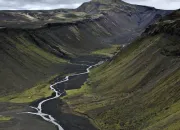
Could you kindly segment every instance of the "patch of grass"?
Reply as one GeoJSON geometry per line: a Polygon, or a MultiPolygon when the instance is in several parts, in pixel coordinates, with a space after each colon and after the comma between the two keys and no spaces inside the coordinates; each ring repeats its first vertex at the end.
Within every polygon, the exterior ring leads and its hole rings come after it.
{"type": "Polygon", "coordinates": [[[52,54],[43,50],[32,43],[31,43],[23,37],[18,37],[17,39],[22,43],[24,44],[22,44],[16,43],[16,45],[17,49],[27,55],[35,56],[36,55],[40,56],[40,57],[45,59],[53,63],[58,63],[65,62],[67,61],[61,58],[59,58],[52,54]]]}
{"type": "Polygon", "coordinates": [[[52,18],[54,19],[50,19],[50,20],[58,22],[63,22],[61,23],[65,22],[69,22],[69,23],[73,22],[82,21],[88,19],[94,19],[98,18],[102,16],[102,14],[95,14],[91,15],[93,14],[89,14],[82,12],[74,12],[62,13],[62,12],[57,14],[52,18]]]}
{"type": "Polygon", "coordinates": [[[36,86],[30,89],[25,91],[22,93],[17,94],[8,96],[6,97],[0,98],[0,101],[6,102],[19,103],[28,103],[36,100],[41,98],[50,96],[52,93],[52,92],[49,88],[49,84],[43,84],[36,86]]]}
{"type": "Polygon", "coordinates": [[[113,45],[109,48],[107,48],[99,50],[93,51],[92,54],[99,55],[105,55],[103,56],[113,57],[115,53],[117,53],[120,49],[121,46],[119,45],[113,45]]]}
{"type": "Polygon", "coordinates": [[[91,88],[86,84],[88,83],[84,83],[84,85],[82,85],[80,89],[67,90],[66,92],[66,96],[63,97],[63,99],[75,98],[73,97],[77,96],[78,96],[78,97],[82,95],[86,95],[91,92],[91,88]]]}
{"type": "Polygon", "coordinates": [[[103,103],[103,100],[102,102],[103,98],[97,95],[97,96],[92,94],[92,90],[91,86],[87,83],[86,83],[79,89],[71,90],[67,90],[67,94],[64,98],[63,96],[63,100],[67,101],[69,105],[75,106],[73,105],[78,105],[78,107],[74,110],[77,112],[83,113],[83,112],[97,108],[107,105],[108,103],[105,99],[103,103]],[[82,104],[83,101],[88,102],[92,102],[89,104],[82,104]],[[99,102],[101,99],[101,104],[98,104],[98,100],[99,102]],[[94,102],[95,101],[97,102],[94,102]]]}
{"type": "Polygon", "coordinates": [[[0,121],[8,121],[12,119],[12,117],[4,116],[0,116],[0,121]]]}
{"type": "Polygon", "coordinates": [[[50,84],[49,82],[56,77],[58,76],[56,75],[57,76],[53,76],[48,80],[44,82],[42,82],[36,85],[36,86],[24,91],[25,92],[19,93],[18,93],[10,95],[3,97],[0,98],[0,102],[5,102],[20,103],[29,103],[34,101],[38,99],[46,97],[51,96],[52,92],[50,88],[50,84]]]}

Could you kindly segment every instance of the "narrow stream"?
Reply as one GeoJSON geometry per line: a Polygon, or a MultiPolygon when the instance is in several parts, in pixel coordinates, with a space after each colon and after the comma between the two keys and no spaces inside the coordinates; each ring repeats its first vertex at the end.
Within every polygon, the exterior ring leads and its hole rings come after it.
{"type": "MultiPolygon", "coordinates": [[[[62,80],[51,85],[50,86],[51,90],[55,92],[56,95],[53,97],[48,98],[40,102],[37,107],[31,107],[31,108],[36,110],[38,112],[23,112],[25,113],[39,116],[44,119],[44,120],[49,122],[57,126],[58,128],[58,130],[64,130],[61,126],[61,125],[57,123],[57,122],[51,115],[44,113],[43,112],[43,106],[41,106],[47,102],[60,97],[61,95],[65,93],[65,91],[60,92],[55,89],[54,86],[58,84],[65,83],[63,82],[68,82],[70,77],[82,75],[87,74],[89,73],[91,68],[95,67],[104,63],[104,61],[101,61],[97,63],[97,64],[89,66],[88,67],[86,70],[86,72],[81,73],[73,74],[69,76],[67,76],[62,80]]],[[[80,64],[83,65],[85,64],[80,64]]]]}

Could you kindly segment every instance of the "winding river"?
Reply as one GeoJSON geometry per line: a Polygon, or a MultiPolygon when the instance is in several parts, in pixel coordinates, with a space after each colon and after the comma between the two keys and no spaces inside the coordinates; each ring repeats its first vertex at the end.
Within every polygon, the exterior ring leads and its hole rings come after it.
{"type": "MultiPolygon", "coordinates": [[[[30,107],[35,110],[37,111],[35,112],[23,112],[25,113],[39,116],[44,119],[44,120],[49,122],[53,124],[58,127],[58,130],[64,130],[61,126],[61,125],[57,123],[57,122],[51,115],[44,113],[43,112],[43,106],[41,106],[47,102],[60,97],[61,95],[65,93],[65,91],[61,92],[60,92],[54,88],[55,85],[60,84],[66,82],[68,82],[70,77],[82,75],[88,74],[89,73],[91,68],[95,67],[102,64],[103,63],[105,62],[101,61],[97,63],[97,64],[89,66],[88,64],[88,67],[85,72],[81,73],[74,74],[67,76],[62,80],[51,85],[50,84],[50,89],[55,92],[56,95],[53,97],[48,98],[40,102],[37,107],[30,107]]],[[[79,64],[82,65],[86,65],[84,64],[79,64]]]]}

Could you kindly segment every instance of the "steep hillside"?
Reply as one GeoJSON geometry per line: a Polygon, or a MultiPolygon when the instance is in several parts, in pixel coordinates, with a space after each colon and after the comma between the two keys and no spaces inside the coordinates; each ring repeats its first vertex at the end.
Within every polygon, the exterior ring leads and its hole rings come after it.
{"type": "Polygon", "coordinates": [[[52,123],[59,124],[65,129],[71,130],[88,129],[116,130],[123,129],[133,130],[140,129],[179,129],[179,72],[179,21],[178,23],[179,12],[163,17],[172,11],[159,10],[154,8],[129,4],[119,0],[93,0],[83,4],[79,8],[71,10],[62,9],[43,11],[39,10],[35,11],[0,11],[0,84],[0,130],[25,130],[50,130],[57,129],[52,123]],[[88,81],[84,84],[88,76],[85,72],[88,66],[111,57],[118,54],[110,61],[99,67],[93,70],[88,81]],[[117,54],[118,49],[121,49],[120,44],[126,45],[135,39],[152,23],[156,23],[147,28],[142,37],[126,47],[117,54]],[[30,105],[37,108],[38,113],[33,113],[36,115],[18,114],[24,112],[35,112],[27,105],[30,105]],[[68,92],[63,101],[57,98],[66,89],[75,89],[68,92]],[[56,93],[52,93],[49,86],[53,83],[59,83],[52,86],[56,89],[56,93]],[[48,119],[50,123],[36,117],[42,113],[43,119],[48,119]],[[70,75],[69,79],[63,77],[70,75]],[[161,22],[156,22],[159,18],[161,22]],[[81,89],[76,89],[83,85],[81,89]],[[42,109],[39,108],[39,102],[42,109]]]}
{"type": "Polygon", "coordinates": [[[11,34],[3,33],[1,31],[0,35],[1,39],[0,44],[0,71],[1,93],[0,91],[1,96],[8,94],[13,92],[14,93],[18,91],[22,91],[28,88],[33,86],[38,82],[39,82],[44,79],[46,79],[53,75],[60,73],[58,72],[63,68],[60,68],[60,64],[64,64],[67,62],[65,59],[56,57],[56,56],[49,52],[45,51],[36,44],[28,37],[22,34],[23,35],[18,35],[14,32],[9,33],[11,34]]]}
{"type": "MultiPolygon", "coordinates": [[[[100,37],[102,42],[109,43],[115,43],[122,44],[130,42],[142,33],[147,26],[153,23],[163,16],[170,13],[171,11],[160,10],[150,7],[141,6],[128,4],[120,0],[93,0],[83,4],[79,8],[72,10],[61,10],[39,11],[0,11],[0,17],[1,19],[0,24],[1,28],[31,28],[29,29],[36,28],[40,28],[52,26],[58,26],[79,25],[85,23],[93,23],[93,27],[82,26],[84,28],[93,29],[92,32],[96,31],[96,28],[108,34],[104,36],[100,34],[95,37],[100,37]]],[[[64,38],[66,36],[64,32],[64,38]]]]}
{"type": "Polygon", "coordinates": [[[99,13],[99,14],[103,14],[104,22],[105,25],[108,26],[111,33],[113,36],[113,38],[111,37],[110,41],[117,43],[129,43],[142,33],[147,26],[153,23],[163,16],[164,16],[170,13],[171,11],[164,10],[160,10],[150,7],[136,5],[132,5],[124,2],[120,0],[92,0],[92,1],[85,3],[77,9],[77,11],[84,12],[88,14],[93,15],[99,13]],[[112,30],[114,31],[112,33],[111,30],[112,30]]]}
{"type": "Polygon", "coordinates": [[[103,130],[176,130],[180,130],[180,113],[179,109],[180,105],[180,55],[180,45],[179,24],[179,10],[162,19],[159,22],[149,27],[145,32],[143,36],[121,50],[112,60],[97,68],[91,73],[88,81],[83,85],[81,89],[67,91],[67,96],[65,96],[63,100],[68,103],[69,107],[73,110],[74,113],[87,117],[94,122],[94,125],[103,130]],[[172,18],[172,16],[176,16],[176,18],[172,18]]]}
{"type": "Polygon", "coordinates": [[[94,39],[95,35],[101,33],[101,35],[108,35],[101,30],[96,29],[96,33],[92,34],[90,29],[93,24],[84,24],[78,28],[76,25],[72,25],[60,27],[55,27],[45,28],[37,30],[33,30],[27,29],[29,30],[19,29],[1,29],[0,36],[1,41],[0,42],[0,51],[1,51],[0,55],[1,61],[0,60],[1,66],[0,76],[1,88],[2,88],[1,95],[6,95],[6,94],[18,91],[22,91],[28,88],[34,86],[38,82],[45,79],[50,77],[50,76],[62,73],[66,73],[65,67],[69,66],[68,62],[77,57],[83,55],[90,55],[92,51],[100,48],[109,47],[109,45],[102,44],[98,38],[94,39]],[[82,29],[78,29],[85,25],[87,28],[82,29]]]}
{"type": "Polygon", "coordinates": [[[0,49],[1,53],[0,58],[3,59],[1,62],[0,80],[2,83],[1,87],[3,88],[2,95],[17,91],[21,91],[32,86],[40,80],[43,80],[49,76],[56,74],[63,70],[65,65],[62,61],[68,62],[77,57],[84,55],[91,55],[93,51],[104,48],[110,47],[109,43],[114,44],[125,44],[129,42],[139,35],[145,27],[160,17],[170,12],[171,11],[163,11],[152,8],[128,4],[119,0],[115,1],[96,1],[92,1],[84,4],[77,9],[71,10],[61,10],[39,11],[0,11],[0,49]],[[35,71],[37,75],[34,75],[35,71]],[[57,68],[53,66],[57,66],[57,68]]]}
{"type": "Polygon", "coordinates": [[[180,35],[179,31],[180,27],[180,11],[178,10],[176,11],[175,11],[169,15],[168,15],[160,20],[160,22],[157,22],[157,23],[150,26],[146,29],[145,33],[152,34],[161,33],[165,32],[172,35],[180,35]]]}

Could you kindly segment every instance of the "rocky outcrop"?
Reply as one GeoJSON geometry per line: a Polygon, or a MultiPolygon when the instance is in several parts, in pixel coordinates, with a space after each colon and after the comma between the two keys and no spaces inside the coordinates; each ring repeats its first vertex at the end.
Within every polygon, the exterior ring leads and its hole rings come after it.
{"type": "Polygon", "coordinates": [[[170,56],[180,56],[180,45],[178,41],[176,40],[175,39],[176,39],[180,40],[179,38],[180,34],[180,11],[178,10],[177,10],[163,18],[159,21],[154,24],[150,25],[145,31],[143,34],[143,36],[155,35],[160,34],[167,34],[167,38],[168,36],[169,35],[174,36],[174,39],[175,40],[167,44],[164,44],[161,48],[162,51],[161,51],[163,55],[170,56]]]}
{"type": "Polygon", "coordinates": [[[169,15],[168,15],[159,21],[154,24],[149,26],[145,31],[144,33],[147,34],[156,35],[154,34],[161,33],[167,33],[173,35],[180,35],[180,11],[178,10],[174,12],[169,15]]]}

